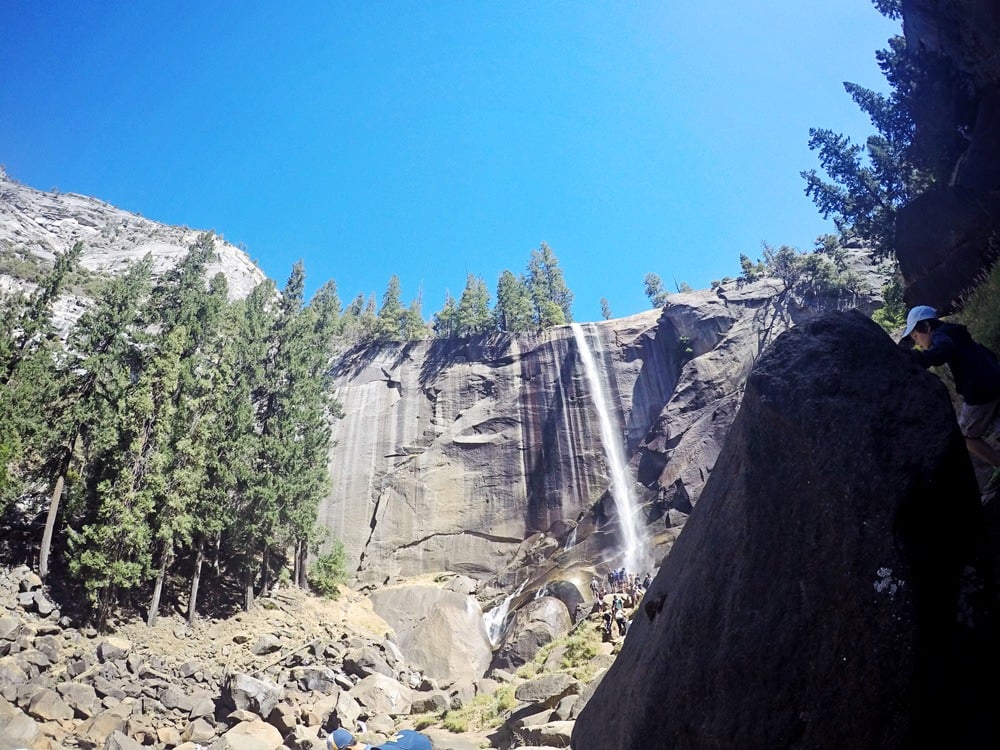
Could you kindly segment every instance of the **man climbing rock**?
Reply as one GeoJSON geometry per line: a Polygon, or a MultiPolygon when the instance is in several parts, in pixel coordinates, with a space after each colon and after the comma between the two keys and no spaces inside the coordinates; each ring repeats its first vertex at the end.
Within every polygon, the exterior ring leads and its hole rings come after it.
{"type": "Polygon", "coordinates": [[[984,439],[1000,413],[1000,362],[991,350],[974,341],[965,326],[940,321],[934,308],[927,306],[915,306],[908,313],[903,338],[908,338],[918,347],[912,352],[923,368],[948,364],[953,377],[956,390],[964,401],[957,419],[970,454],[995,469],[983,490],[984,502],[992,498],[1000,487],[1000,453],[984,439]]]}

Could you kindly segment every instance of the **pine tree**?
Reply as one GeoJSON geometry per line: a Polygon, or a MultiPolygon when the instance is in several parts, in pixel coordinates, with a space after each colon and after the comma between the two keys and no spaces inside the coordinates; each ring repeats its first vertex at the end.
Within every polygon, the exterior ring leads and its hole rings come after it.
{"type": "Polygon", "coordinates": [[[434,314],[433,318],[432,327],[436,336],[440,338],[451,338],[457,336],[457,304],[454,298],[447,291],[445,302],[441,310],[434,314]]]}
{"type": "Polygon", "coordinates": [[[535,312],[535,321],[539,329],[565,324],[572,321],[571,311],[573,294],[566,285],[562,271],[555,255],[549,246],[543,242],[537,250],[533,250],[528,266],[527,281],[535,312]]]}
{"type": "Polygon", "coordinates": [[[481,278],[468,273],[466,284],[456,310],[456,331],[458,336],[472,336],[491,332],[493,328],[493,318],[490,312],[489,303],[489,293],[485,283],[481,278]]]}
{"type": "Polygon", "coordinates": [[[600,301],[602,316],[603,320],[609,320],[612,316],[610,305],[606,298],[602,297],[600,301]]]}
{"type": "MultiPolygon", "coordinates": [[[[806,182],[805,191],[826,218],[832,217],[840,235],[853,234],[871,245],[882,256],[893,254],[895,247],[895,220],[899,209],[938,182],[942,182],[964,146],[956,129],[955,112],[970,109],[972,105],[963,99],[964,81],[940,58],[907,49],[905,37],[898,35],[890,39],[888,48],[876,53],[879,66],[893,90],[887,96],[850,82],[843,84],[848,94],[875,126],[876,133],[867,138],[864,146],[852,142],[849,137],[821,128],[809,129],[809,147],[818,152],[821,168],[829,179],[824,179],[813,169],[800,173],[806,182]],[[926,100],[938,102],[941,97],[926,94],[942,87],[953,100],[953,107],[936,107],[934,112],[928,112],[926,100]],[[914,121],[917,112],[926,124],[924,137],[918,139],[914,121]]],[[[901,18],[901,6],[898,0],[874,0],[878,10],[890,18],[901,18]]]]}
{"type": "Polygon", "coordinates": [[[401,320],[404,313],[401,301],[401,286],[398,276],[393,274],[390,278],[385,292],[382,299],[382,304],[378,314],[378,322],[376,332],[376,339],[383,341],[399,341],[403,339],[401,320]]]}
{"type": "Polygon", "coordinates": [[[69,373],[60,403],[59,434],[55,444],[56,454],[51,462],[55,470],[48,511],[39,554],[39,575],[44,579],[47,575],[50,550],[59,515],[61,500],[70,468],[79,450],[88,450],[93,444],[93,433],[115,403],[127,390],[131,375],[130,362],[134,361],[143,306],[150,289],[152,257],[148,255],[141,261],[130,265],[124,274],[114,277],[91,309],[83,314],[68,336],[69,357],[65,369],[69,373]]]}
{"type": "Polygon", "coordinates": [[[504,269],[499,279],[497,289],[497,301],[494,311],[496,326],[500,331],[514,333],[528,332],[535,328],[534,322],[531,296],[527,285],[523,278],[515,276],[511,271],[504,269]]]}

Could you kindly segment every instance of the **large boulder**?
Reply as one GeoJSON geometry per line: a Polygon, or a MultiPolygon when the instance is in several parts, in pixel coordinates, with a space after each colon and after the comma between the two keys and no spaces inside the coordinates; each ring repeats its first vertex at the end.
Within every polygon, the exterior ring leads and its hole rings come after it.
{"type": "Polygon", "coordinates": [[[572,625],[571,615],[562,600],[551,596],[545,596],[529,601],[516,612],[507,629],[493,660],[493,668],[506,669],[513,669],[530,661],[542,647],[568,633],[572,625]]]}
{"type": "Polygon", "coordinates": [[[998,643],[996,600],[977,485],[946,389],[937,378],[918,367],[870,320],[852,313],[826,315],[783,334],[762,356],[748,380],[741,408],[703,495],[645,597],[620,654],[577,719],[573,746],[596,748],[877,747],[887,749],[922,746],[1000,747],[996,724],[998,643]]]}
{"type": "Polygon", "coordinates": [[[422,671],[426,676],[445,683],[481,678],[489,665],[492,653],[481,609],[474,597],[428,584],[416,584],[390,587],[374,592],[371,597],[374,609],[395,631],[399,647],[411,666],[422,671]]]}

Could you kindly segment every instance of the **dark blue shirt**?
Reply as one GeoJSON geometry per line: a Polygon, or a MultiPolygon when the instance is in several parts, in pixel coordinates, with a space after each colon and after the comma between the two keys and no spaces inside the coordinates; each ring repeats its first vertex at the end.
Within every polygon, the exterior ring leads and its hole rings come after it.
{"type": "Polygon", "coordinates": [[[923,367],[949,365],[957,391],[969,405],[979,405],[1000,399],[1000,363],[993,352],[974,341],[966,328],[957,324],[945,323],[932,331],[931,348],[924,350],[915,350],[916,359],[923,367]]]}

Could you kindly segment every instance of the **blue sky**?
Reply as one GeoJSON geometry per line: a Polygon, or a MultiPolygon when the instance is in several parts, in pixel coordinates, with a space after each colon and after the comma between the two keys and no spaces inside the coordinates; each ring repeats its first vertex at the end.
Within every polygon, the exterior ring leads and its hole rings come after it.
{"type": "Polygon", "coordinates": [[[483,277],[491,291],[503,269],[523,273],[532,250],[545,241],[553,248],[575,297],[574,319],[598,320],[603,296],[617,317],[648,308],[642,282],[648,272],[700,288],[739,270],[739,253],[758,257],[762,242],[812,248],[814,237],[830,229],[804,194],[800,171],[818,164],[807,144],[809,126],[829,127],[862,139],[872,128],[841,88],[844,80],[884,90],[874,54],[899,27],[876,12],[868,0],[712,2],[408,1],[294,2],[8,0],[0,4],[0,160],[11,176],[28,185],[94,196],[161,222],[215,230],[245,249],[280,286],[297,258],[304,261],[311,291],[333,277],[345,304],[359,293],[382,295],[391,274],[399,275],[405,303],[422,292],[424,317],[441,308],[447,290],[458,297],[470,272],[483,277]]]}

